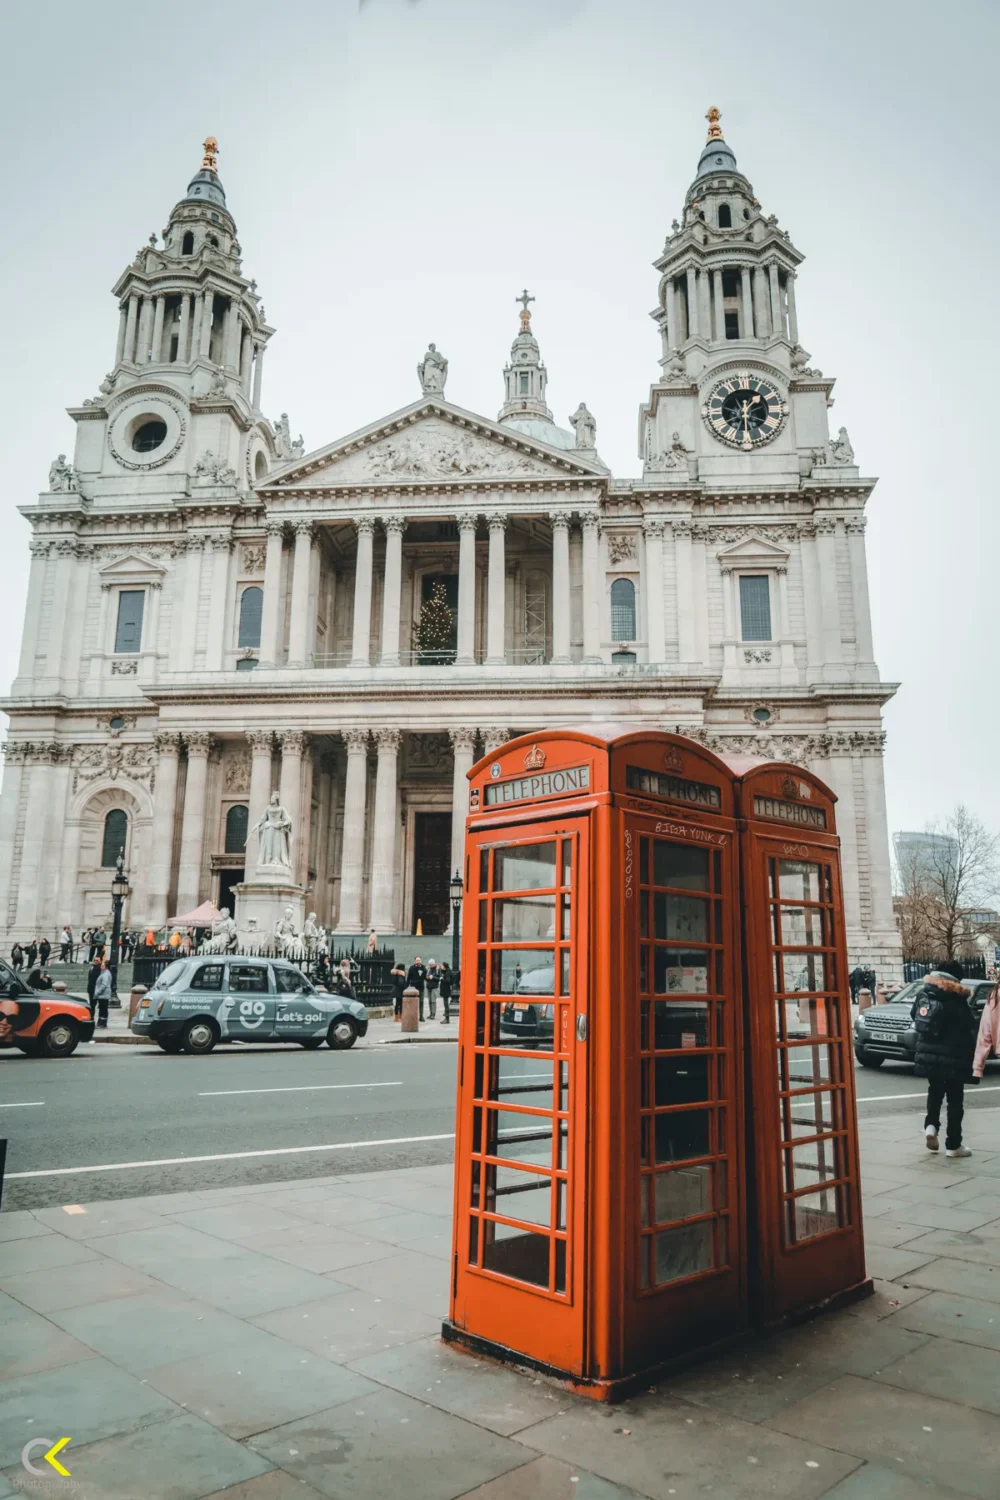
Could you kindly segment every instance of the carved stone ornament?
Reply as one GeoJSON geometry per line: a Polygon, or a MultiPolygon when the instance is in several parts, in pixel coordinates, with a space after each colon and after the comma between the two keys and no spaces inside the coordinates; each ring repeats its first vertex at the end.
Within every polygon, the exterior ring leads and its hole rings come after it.
{"type": "Polygon", "coordinates": [[[773,734],[768,732],[722,733],[700,726],[676,725],[677,732],[696,740],[710,750],[723,755],[747,755],[764,757],[807,767],[810,761],[835,757],[874,757],[884,755],[885,733],[880,730],[826,731],[798,734],[773,734]]]}
{"type": "Polygon", "coordinates": [[[235,485],[237,478],[236,471],[228,463],[226,459],[206,449],[194,464],[192,474],[196,482],[203,484],[228,486],[235,485]]]}
{"type": "Polygon", "coordinates": [[[78,483],[76,471],[66,460],[66,454],[59,454],[50,467],[48,483],[49,493],[74,492],[78,491],[78,483]]]}
{"type": "Polygon", "coordinates": [[[249,794],[252,758],[249,749],[241,749],[230,753],[225,763],[224,776],[224,788],[226,792],[238,795],[249,794]]]}
{"type": "Polygon", "coordinates": [[[168,399],[159,388],[131,387],[128,392],[126,404],[118,409],[107,428],[107,442],[109,450],[120,466],[132,471],[145,472],[161,467],[173,457],[184,440],[187,429],[187,417],[185,409],[168,399]],[[130,430],[134,417],[147,412],[152,420],[165,420],[167,427],[167,435],[160,447],[138,455],[130,443],[130,430]],[[132,399],[144,396],[146,388],[150,390],[150,397],[144,403],[132,399]]]}
{"type": "Polygon", "coordinates": [[[245,574],[252,575],[263,573],[265,565],[266,547],[247,545],[242,548],[242,569],[245,574]]]}
{"type": "Polygon", "coordinates": [[[96,727],[105,731],[112,736],[117,737],[125,730],[134,729],[137,721],[137,715],[132,712],[118,711],[109,715],[103,715],[97,718],[96,727]]]}
{"type": "Polygon", "coordinates": [[[761,700],[755,700],[744,707],[744,717],[748,723],[761,726],[766,725],[770,726],[780,721],[781,713],[777,705],[769,701],[761,700]]]}
{"type": "Polygon", "coordinates": [[[748,647],[743,649],[743,659],[746,664],[770,664],[772,660],[772,653],[771,649],[764,647],[748,647]]]}
{"type": "Polygon", "coordinates": [[[112,675],[128,676],[133,675],[137,675],[138,669],[138,663],[136,658],[118,658],[111,661],[111,671],[112,675]]]}
{"type": "Polygon", "coordinates": [[[541,464],[519,453],[473,439],[469,434],[454,432],[442,425],[411,430],[381,441],[366,451],[364,465],[365,473],[372,478],[382,477],[445,480],[455,480],[481,475],[538,476],[546,471],[541,464]]]}
{"type": "Polygon", "coordinates": [[[101,746],[93,745],[72,747],[73,791],[82,783],[104,778],[115,780],[121,777],[143,784],[153,790],[156,750],[152,744],[125,744],[115,742],[101,746]]]}
{"type": "Polygon", "coordinates": [[[406,742],[406,769],[408,774],[443,774],[450,771],[452,760],[451,745],[447,734],[408,734],[406,742]]]}
{"type": "Polygon", "coordinates": [[[616,533],[608,535],[608,553],[609,563],[613,566],[626,562],[633,562],[636,557],[636,544],[635,537],[629,533],[616,533]]]}

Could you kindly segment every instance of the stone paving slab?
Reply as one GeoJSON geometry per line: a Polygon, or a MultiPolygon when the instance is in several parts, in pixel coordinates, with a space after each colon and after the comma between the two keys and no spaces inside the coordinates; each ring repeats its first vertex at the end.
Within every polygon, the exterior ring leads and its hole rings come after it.
{"type": "Polygon", "coordinates": [[[278,1500],[406,1495],[406,1500],[706,1500],[820,1500],[947,1500],[1000,1494],[1000,1165],[990,1114],[967,1119],[973,1158],[953,1163],[924,1151],[917,1110],[861,1130],[870,1269],[880,1276],[873,1299],[727,1352],[616,1408],[602,1407],[539,1377],[475,1360],[438,1339],[448,1292],[452,1174],[448,1166],[271,1183],[86,1205],[83,1214],[53,1208],[0,1215],[0,1498],[24,1491],[20,1448],[34,1434],[69,1435],[73,1492],[87,1500],[278,1500]]]}

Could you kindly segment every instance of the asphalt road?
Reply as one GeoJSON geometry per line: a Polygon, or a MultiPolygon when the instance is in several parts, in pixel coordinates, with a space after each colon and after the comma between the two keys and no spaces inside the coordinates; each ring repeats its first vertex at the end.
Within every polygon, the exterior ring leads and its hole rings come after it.
{"type": "MultiPolygon", "coordinates": [[[[19,1055],[0,1056],[0,1135],[9,1139],[4,1209],[12,1209],[438,1163],[453,1158],[456,1046],[358,1047],[346,1053],[281,1049],[220,1048],[206,1057],[172,1057],[147,1048],[101,1045],[83,1048],[71,1060],[26,1060],[19,1055]]],[[[912,1113],[916,1140],[922,1129],[924,1088],[908,1066],[887,1063],[878,1071],[857,1068],[859,1116],[866,1134],[887,1114],[912,1113]]],[[[981,1086],[966,1091],[967,1110],[1000,1110],[1000,1065],[993,1064],[981,1086]]]]}

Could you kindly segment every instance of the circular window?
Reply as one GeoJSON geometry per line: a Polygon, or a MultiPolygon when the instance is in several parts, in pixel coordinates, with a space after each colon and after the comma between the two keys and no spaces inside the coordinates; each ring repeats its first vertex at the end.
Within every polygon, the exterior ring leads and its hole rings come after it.
{"type": "Polygon", "coordinates": [[[167,435],[167,427],[165,422],[157,419],[143,421],[132,435],[132,446],[134,451],[142,453],[153,451],[162,445],[167,435]]]}
{"type": "Polygon", "coordinates": [[[109,727],[114,730],[122,730],[125,726],[125,719],[120,716],[114,716],[109,721],[109,727]]]}
{"type": "Polygon", "coordinates": [[[766,723],[770,721],[772,716],[771,710],[765,707],[761,707],[754,710],[753,715],[754,720],[759,723],[766,723]]]}

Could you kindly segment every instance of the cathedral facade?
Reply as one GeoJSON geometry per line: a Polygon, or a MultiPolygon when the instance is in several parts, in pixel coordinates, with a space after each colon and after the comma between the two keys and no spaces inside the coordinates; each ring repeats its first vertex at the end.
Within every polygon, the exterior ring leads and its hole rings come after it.
{"type": "Polygon", "coordinates": [[[272,333],[255,282],[246,277],[212,142],[162,236],[142,248],[113,287],[120,315],[114,364],[95,396],[69,411],[78,428],[72,463],[60,454],[37,501],[20,507],[31,529],[30,578],[18,675],[3,705],[10,718],[0,814],[0,921],[8,938],[107,920],[113,859],[123,847],[133,882],[127,921],[153,927],[209,898],[224,906],[257,861],[254,826],[275,789],[291,820],[293,877],[321,921],[343,934],[443,932],[449,919],[447,880],[460,861],[468,770],[478,756],[518,733],[602,718],[678,730],[721,752],[765,754],[810,767],[837,792],[851,958],[897,970],[883,778],[881,707],[892,693],[874,663],[865,554],[865,505],[875,481],[861,475],[846,430],[830,435],[833,379],[812,367],[799,338],[794,287],[802,257],[739,169],[714,112],[694,180],[657,261],[660,372],[638,414],[641,479],[616,480],[598,455],[595,419],[582,404],[564,429],[553,421],[529,294],[524,292],[497,419],[461,409],[447,398],[447,358],[432,345],[418,364],[414,403],[311,451],[262,411],[263,360],[272,333]]]}

